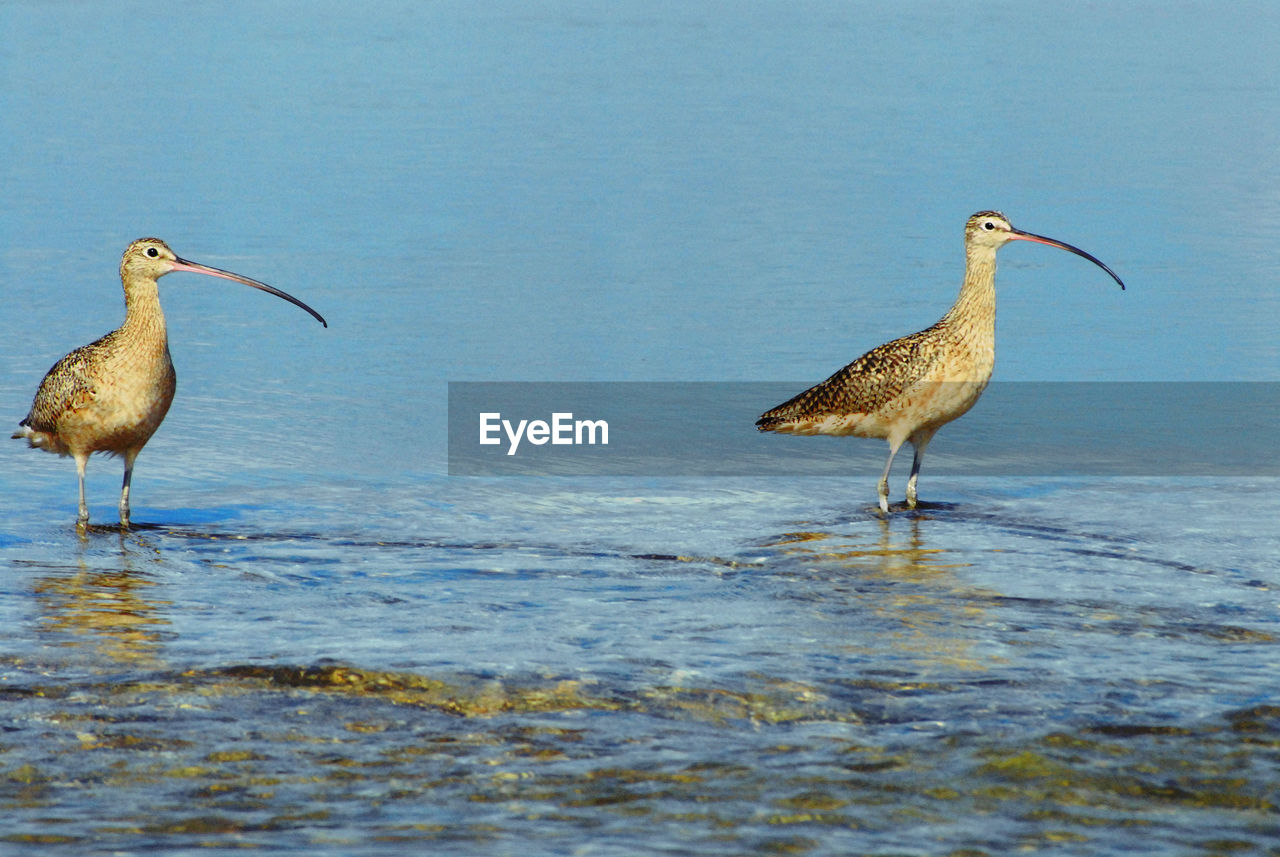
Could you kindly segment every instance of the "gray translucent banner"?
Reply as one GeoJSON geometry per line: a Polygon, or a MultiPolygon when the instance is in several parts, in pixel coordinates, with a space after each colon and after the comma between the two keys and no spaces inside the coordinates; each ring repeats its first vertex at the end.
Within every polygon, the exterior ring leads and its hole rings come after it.
{"type": "MultiPolygon", "coordinates": [[[[561,475],[668,476],[776,476],[878,474],[887,456],[887,443],[877,439],[789,436],[758,432],[754,424],[759,415],[808,387],[805,383],[749,382],[585,382],[581,383],[451,382],[449,386],[448,468],[453,476],[561,475]]],[[[1279,476],[1280,383],[1212,382],[1117,382],[1111,383],[993,382],[971,412],[941,429],[927,450],[926,473],[933,475],[1154,476],[1279,476]]],[[[910,463],[910,448],[905,446],[898,459],[910,463]]]]}

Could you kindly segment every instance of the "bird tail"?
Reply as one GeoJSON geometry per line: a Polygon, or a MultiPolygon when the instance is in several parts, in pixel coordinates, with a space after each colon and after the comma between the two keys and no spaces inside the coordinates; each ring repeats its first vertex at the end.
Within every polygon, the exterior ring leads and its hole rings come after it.
{"type": "Polygon", "coordinates": [[[14,432],[11,436],[11,439],[26,440],[30,448],[51,449],[50,434],[32,428],[25,419],[14,432]]]}
{"type": "Polygon", "coordinates": [[[810,415],[806,414],[807,396],[807,391],[773,408],[761,415],[755,424],[758,430],[762,432],[769,431],[791,433],[797,429],[797,419],[810,415]]]}
{"type": "Polygon", "coordinates": [[[754,423],[759,431],[775,431],[786,421],[782,416],[777,414],[776,411],[768,411],[754,423]]]}

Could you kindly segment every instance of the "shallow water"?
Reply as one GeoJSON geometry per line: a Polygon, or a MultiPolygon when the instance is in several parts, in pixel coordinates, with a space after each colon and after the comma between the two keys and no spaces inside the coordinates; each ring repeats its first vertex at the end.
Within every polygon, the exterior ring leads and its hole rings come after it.
{"type": "MultiPolygon", "coordinates": [[[[412,848],[476,854],[1276,854],[1280,708],[1277,690],[1280,481],[1270,476],[1088,476],[923,473],[921,510],[874,511],[880,444],[850,441],[849,463],[822,477],[448,477],[448,381],[817,381],[873,344],[931,323],[951,302],[960,274],[960,226],[971,211],[1001,206],[1016,225],[1078,244],[1118,270],[1127,292],[1079,259],[1038,246],[1001,251],[998,381],[1277,381],[1277,94],[1276,12],[1264,5],[1060,9],[1050,4],[967,5],[546,3],[476,9],[467,4],[383,4],[370,16],[335,4],[194,6],[5,4],[0,106],[24,122],[6,138],[0,272],[6,285],[0,399],[16,424],[48,365],[119,321],[116,260],[129,239],[158,233],[182,255],[266,281],[316,306],[331,329],[258,292],[178,274],[161,281],[180,391],[166,422],[137,462],[132,532],[114,528],[119,462],[90,462],[91,530],[77,536],[72,464],[10,443],[1,445],[0,801],[5,849],[67,854],[229,852],[396,854],[412,848]],[[140,25],[172,35],[133,49],[140,25]]],[[[995,396],[973,413],[998,439],[1003,416],[995,396]]],[[[944,429],[929,455],[949,455],[944,429]]]]}
{"type": "Polygon", "coordinates": [[[1263,853],[1280,834],[1274,798],[1280,714],[1272,689],[1277,662],[1275,480],[1230,486],[1210,480],[1017,481],[997,491],[970,480],[940,480],[950,500],[881,520],[868,505],[847,502],[848,480],[805,479],[800,486],[732,480],[656,484],[437,484],[434,499],[390,490],[381,499],[398,514],[348,516],[360,495],[330,491],[282,509],[225,506],[184,522],[146,525],[125,536],[102,526],[77,545],[64,527],[30,523],[31,540],[7,543],[6,625],[14,630],[3,671],[7,715],[3,791],[11,842],[64,843],[74,851],[260,847],[303,852],[388,853],[421,842],[467,853],[746,853],[1005,853],[1021,848],[1090,853],[1263,853]],[[1167,524],[1173,507],[1196,510],[1203,532],[1197,539],[1167,524]],[[1228,490],[1240,505],[1228,514],[1214,495],[1228,490]]]}

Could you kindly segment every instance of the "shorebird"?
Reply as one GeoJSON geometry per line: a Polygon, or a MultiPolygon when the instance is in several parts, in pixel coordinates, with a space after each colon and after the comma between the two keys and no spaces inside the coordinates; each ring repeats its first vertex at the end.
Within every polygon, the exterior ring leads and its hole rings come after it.
{"type": "Polygon", "coordinates": [[[30,446],[75,459],[79,484],[78,527],[86,527],[89,516],[85,498],[85,469],[90,453],[101,452],[124,457],[124,473],[119,505],[121,526],[129,527],[129,493],[134,460],[165,417],[175,393],[176,377],[168,348],[165,322],[158,295],[158,278],[172,272],[185,271],[229,279],[267,292],[301,307],[327,327],[323,317],[306,304],[288,294],[256,280],[180,258],[164,242],[154,237],[136,240],[124,251],[120,271],[125,294],[126,316],[122,325],[107,335],[64,356],[44,376],[29,413],[11,437],[27,440],[30,446]]]}
{"type": "Polygon", "coordinates": [[[759,430],[802,435],[858,436],[888,440],[889,458],[877,488],[881,512],[888,514],[888,479],[893,460],[903,442],[911,442],[915,453],[906,492],[907,507],[916,508],[918,477],[925,449],[939,428],[966,413],[975,404],[989,382],[994,364],[996,250],[1011,241],[1031,241],[1067,250],[1100,266],[1124,289],[1121,279],[1097,258],[1070,244],[1014,228],[1000,211],[981,211],[969,217],[965,230],[966,270],[959,296],[949,311],[934,326],[876,347],[820,383],[763,414],[756,423],[759,430]]]}

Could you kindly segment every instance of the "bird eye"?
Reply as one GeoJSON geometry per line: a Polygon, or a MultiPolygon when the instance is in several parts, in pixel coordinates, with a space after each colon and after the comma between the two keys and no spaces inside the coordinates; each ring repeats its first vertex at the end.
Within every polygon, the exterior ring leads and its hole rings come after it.
{"type": "Polygon", "coordinates": [[[992,221],[987,221],[983,223],[983,228],[989,231],[994,229],[996,227],[992,221]]]}
{"type": "Polygon", "coordinates": [[[146,254],[148,257],[155,258],[159,256],[158,250],[154,247],[150,247],[146,249],[146,254]]]}

